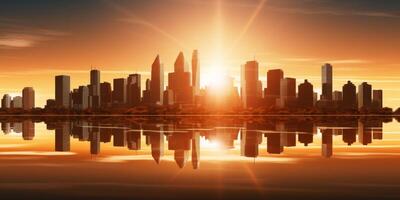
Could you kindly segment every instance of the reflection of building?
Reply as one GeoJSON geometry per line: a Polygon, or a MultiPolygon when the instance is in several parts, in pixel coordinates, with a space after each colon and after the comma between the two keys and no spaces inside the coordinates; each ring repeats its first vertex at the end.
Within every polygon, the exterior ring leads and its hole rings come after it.
{"type": "Polygon", "coordinates": [[[184,167],[188,159],[189,155],[189,151],[191,148],[191,136],[193,136],[189,133],[176,133],[178,134],[173,134],[168,136],[168,149],[171,150],[175,150],[174,154],[174,158],[177,164],[180,168],[184,167]]]}
{"type": "Polygon", "coordinates": [[[321,129],[322,137],[322,156],[328,158],[332,156],[333,152],[333,130],[331,129],[323,129],[322,131],[321,129]]]}
{"type": "Polygon", "coordinates": [[[90,152],[92,155],[96,155],[100,153],[100,130],[97,126],[96,128],[97,124],[96,126],[92,127],[89,134],[90,140],[90,152]]]}
{"type": "Polygon", "coordinates": [[[242,100],[243,108],[253,108],[257,106],[261,97],[258,92],[259,86],[259,81],[258,76],[259,78],[258,67],[258,62],[256,61],[248,61],[243,67],[242,65],[241,78],[241,96],[242,100]]]}
{"type": "Polygon", "coordinates": [[[22,135],[24,140],[33,140],[33,139],[35,135],[35,127],[33,122],[29,120],[26,120],[22,122],[22,135]]]}
{"type": "Polygon", "coordinates": [[[332,100],[333,83],[332,78],[332,65],[328,64],[326,64],[322,66],[322,100],[328,100],[328,101],[332,100]]]}
{"type": "Polygon", "coordinates": [[[62,75],[60,75],[55,77],[55,96],[56,106],[59,108],[69,108],[70,106],[70,76],[62,75]]]}
{"type": "Polygon", "coordinates": [[[199,168],[200,160],[200,134],[199,132],[195,132],[193,133],[192,142],[192,165],[194,169],[198,169],[199,168]]]}
{"type": "Polygon", "coordinates": [[[358,139],[360,143],[364,145],[368,145],[368,144],[372,143],[372,127],[367,123],[360,121],[358,123],[358,139]]]}
{"type": "Polygon", "coordinates": [[[4,134],[7,134],[11,132],[11,130],[10,123],[6,122],[2,122],[1,124],[1,128],[4,134]]]}
{"type": "Polygon", "coordinates": [[[156,163],[159,163],[164,155],[164,136],[163,127],[159,127],[155,126],[150,128],[151,129],[159,130],[159,132],[147,131],[147,129],[145,129],[143,130],[143,134],[146,135],[149,140],[151,147],[151,152],[152,156],[156,163]]]}
{"type": "Polygon", "coordinates": [[[33,88],[31,87],[25,87],[22,91],[23,105],[23,109],[26,110],[30,110],[34,108],[35,106],[35,92],[33,88]]]}
{"type": "Polygon", "coordinates": [[[66,151],[70,151],[70,137],[71,127],[69,122],[62,122],[56,126],[55,133],[55,151],[60,151],[64,152],[66,151]]]}
{"type": "Polygon", "coordinates": [[[119,128],[117,129],[115,129],[113,135],[113,146],[119,147],[123,147],[126,146],[127,138],[127,133],[125,129],[119,128]]]}
{"type": "Polygon", "coordinates": [[[267,141],[267,152],[271,154],[279,154],[283,152],[284,148],[281,144],[281,138],[279,133],[266,133],[267,141]]]}
{"type": "Polygon", "coordinates": [[[347,129],[343,129],[343,142],[347,143],[350,147],[355,141],[356,143],[356,137],[357,131],[356,129],[348,128],[347,129]]]}
{"type": "Polygon", "coordinates": [[[141,148],[141,133],[139,132],[128,132],[127,135],[127,145],[128,149],[133,150],[140,150],[141,148]]]}

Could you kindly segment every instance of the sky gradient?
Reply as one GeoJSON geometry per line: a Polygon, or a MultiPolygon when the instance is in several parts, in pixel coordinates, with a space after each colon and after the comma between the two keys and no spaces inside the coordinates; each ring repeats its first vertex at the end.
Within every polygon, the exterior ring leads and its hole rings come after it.
{"type": "Polygon", "coordinates": [[[199,49],[201,66],[201,84],[206,86],[216,74],[225,73],[236,78],[236,85],[239,80],[240,65],[254,58],[260,63],[260,79],[266,88],[266,71],[275,68],[282,68],[285,72],[285,76],[297,78],[298,84],[306,78],[313,82],[315,90],[320,91],[320,68],[323,63],[330,62],[334,68],[334,89],[339,89],[349,78],[357,85],[364,81],[370,82],[374,89],[384,89],[384,105],[396,108],[400,105],[399,85],[400,81],[400,63],[399,58],[400,36],[400,2],[395,0],[250,0],[246,1],[232,0],[168,0],[158,1],[88,0],[84,1],[72,0],[39,0],[35,1],[21,0],[1,0],[0,5],[0,94],[9,93],[18,95],[24,86],[33,86],[36,90],[38,106],[43,106],[47,98],[54,98],[54,75],[63,74],[71,75],[72,87],[89,83],[89,69],[94,66],[102,71],[102,81],[112,82],[113,78],[124,77],[131,73],[138,72],[143,74],[145,78],[149,77],[150,68],[153,60],[159,54],[166,72],[172,71],[174,61],[179,52],[183,50],[186,59],[190,59],[192,49],[199,49]]]}

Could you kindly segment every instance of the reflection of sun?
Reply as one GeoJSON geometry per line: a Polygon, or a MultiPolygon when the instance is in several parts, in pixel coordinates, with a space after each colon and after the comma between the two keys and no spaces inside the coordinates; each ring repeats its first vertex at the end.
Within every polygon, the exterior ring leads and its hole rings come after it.
{"type": "Polygon", "coordinates": [[[214,141],[208,140],[204,138],[203,137],[200,141],[200,145],[202,149],[219,149],[220,147],[220,143],[218,141],[214,141]]]}

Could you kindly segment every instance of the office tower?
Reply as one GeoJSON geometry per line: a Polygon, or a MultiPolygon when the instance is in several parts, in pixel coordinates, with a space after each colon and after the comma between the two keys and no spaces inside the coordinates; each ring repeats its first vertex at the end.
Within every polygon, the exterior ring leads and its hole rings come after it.
{"type": "Polygon", "coordinates": [[[68,122],[60,122],[62,123],[58,124],[55,130],[55,151],[59,151],[63,152],[70,151],[70,140],[71,124],[68,122]]]}
{"type": "Polygon", "coordinates": [[[348,81],[345,85],[344,84],[342,88],[343,96],[343,104],[342,104],[345,109],[356,109],[357,107],[357,103],[356,86],[350,81],[348,81]]]}
{"type": "Polygon", "coordinates": [[[284,72],[280,69],[274,69],[272,70],[268,70],[267,75],[267,86],[265,90],[264,97],[266,100],[267,105],[275,105],[276,99],[278,99],[280,96],[280,80],[283,79],[284,75],[284,72]]]}
{"type": "Polygon", "coordinates": [[[151,92],[151,103],[155,104],[159,104],[162,105],[163,103],[164,80],[164,71],[163,66],[160,62],[160,59],[158,54],[152,65],[151,74],[151,88],[150,86],[151,92]]]}
{"type": "Polygon", "coordinates": [[[258,75],[259,75],[258,70],[258,62],[256,61],[248,61],[243,67],[242,65],[241,76],[241,95],[243,108],[252,108],[257,107],[260,99],[258,89],[259,89],[258,80],[259,82],[258,75]]]}
{"type": "Polygon", "coordinates": [[[101,107],[106,108],[111,107],[112,101],[112,93],[111,84],[108,82],[104,82],[100,84],[100,103],[101,107]]]}
{"type": "Polygon", "coordinates": [[[100,107],[100,71],[96,69],[94,69],[90,71],[90,76],[89,95],[89,106],[93,108],[97,108],[100,107]]]}
{"type": "Polygon", "coordinates": [[[359,85],[358,90],[358,108],[360,109],[364,108],[368,108],[371,106],[372,100],[372,93],[371,95],[372,90],[372,86],[367,83],[368,82],[363,82],[363,83],[359,85]]]}
{"type": "Polygon", "coordinates": [[[144,89],[143,93],[143,97],[142,102],[143,104],[147,104],[147,105],[152,103],[151,100],[152,100],[151,97],[151,82],[153,82],[149,79],[146,79],[145,91],[144,89]]]}
{"type": "Polygon", "coordinates": [[[60,75],[55,77],[55,96],[56,106],[59,108],[69,108],[70,106],[70,76],[62,75],[60,75]]]}
{"type": "Polygon", "coordinates": [[[338,102],[339,102],[343,100],[343,95],[341,91],[334,91],[332,96],[332,100],[338,102]]]}
{"type": "Polygon", "coordinates": [[[333,81],[332,78],[332,65],[328,64],[326,64],[322,66],[322,100],[328,100],[328,101],[332,100],[333,81]]]}
{"type": "Polygon", "coordinates": [[[78,109],[83,110],[89,108],[89,90],[87,86],[81,86],[78,88],[77,95],[77,101],[78,109]]]}
{"type": "Polygon", "coordinates": [[[163,93],[163,105],[168,105],[166,106],[174,105],[174,94],[172,90],[167,88],[163,93]]]}
{"type": "Polygon", "coordinates": [[[377,109],[378,108],[382,108],[383,106],[383,91],[381,90],[373,90],[373,95],[371,96],[373,96],[372,100],[373,102],[377,109]]]}
{"type": "Polygon", "coordinates": [[[2,107],[3,109],[7,109],[11,107],[11,98],[8,94],[4,94],[6,95],[3,95],[2,102],[2,107]]]}
{"type": "Polygon", "coordinates": [[[192,54],[192,86],[194,91],[194,95],[196,96],[200,94],[200,65],[198,53],[198,50],[194,50],[192,54]]]}
{"type": "Polygon", "coordinates": [[[317,104],[318,100],[318,94],[319,93],[315,92],[313,94],[313,106],[315,106],[317,104]]]}
{"type": "Polygon", "coordinates": [[[174,95],[174,103],[181,104],[192,104],[193,102],[193,91],[191,85],[191,76],[190,72],[185,71],[185,64],[184,57],[182,52],[180,52],[175,62],[174,67],[174,72],[168,74],[168,88],[171,89],[174,95]]]}
{"type": "Polygon", "coordinates": [[[298,106],[301,107],[305,108],[309,108],[313,107],[314,98],[313,85],[310,83],[309,83],[307,79],[303,83],[298,86],[298,106]]]}
{"type": "Polygon", "coordinates": [[[277,99],[277,105],[279,108],[292,107],[296,104],[296,79],[292,78],[285,78],[280,80],[280,97],[281,98],[277,99]]]}
{"type": "Polygon", "coordinates": [[[125,105],[127,101],[127,84],[126,79],[123,78],[113,79],[113,87],[112,100],[114,104],[121,105],[125,105]]]}
{"type": "Polygon", "coordinates": [[[30,110],[34,108],[35,106],[35,92],[33,88],[31,87],[25,87],[22,92],[23,104],[23,109],[26,110],[30,110]]]}
{"type": "Polygon", "coordinates": [[[131,107],[139,105],[141,101],[141,75],[139,74],[130,74],[127,81],[127,100],[128,106],[132,106],[131,107]]]}
{"type": "Polygon", "coordinates": [[[22,135],[24,140],[33,140],[33,139],[35,135],[35,124],[30,120],[26,120],[22,122],[22,135]]]}
{"type": "Polygon", "coordinates": [[[11,105],[12,108],[21,108],[23,107],[23,103],[22,98],[21,96],[16,96],[14,97],[13,97],[11,105]]]}

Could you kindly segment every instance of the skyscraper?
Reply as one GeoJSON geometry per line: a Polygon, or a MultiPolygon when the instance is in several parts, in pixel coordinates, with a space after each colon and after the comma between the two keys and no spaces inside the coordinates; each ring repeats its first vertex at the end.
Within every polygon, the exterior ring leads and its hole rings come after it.
{"type": "Polygon", "coordinates": [[[248,61],[243,67],[242,65],[241,76],[241,95],[243,108],[249,108],[258,106],[258,105],[260,98],[258,90],[259,89],[258,76],[259,75],[258,70],[258,62],[256,61],[248,61]]]}
{"type": "Polygon", "coordinates": [[[80,86],[78,90],[77,97],[77,103],[78,109],[83,110],[87,109],[89,106],[89,88],[86,86],[80,86]]]}
{"type": "Polygon", "coordinates": [[[60,75],[55,77],[55,96],[56,106],[59,108],[69,108],[70,106],[70,77],[65,75],[60,75]]]}
{"type": "Polygon", "coordinates": [[[141,75],[139,74],[130,74],[127,81],[127,102],[129,106],[136,106],[140,104],[141,100],[141,75]]]}
{"type": "Polygon", "coordinates": [[[4,94],[2,100],[2,107],[3,109],[7,109],[11,107],[11,98],[8,94],[4,94]]]}
{"type": "Polygon", "coordinates": [[[108,82],[104,82],[100,84],[100,101],[101,107],[106,108],[111,106],[112,102],[112,93],[111,84],[108,82]]]}
{"type": "Polygon", "coordinates": [[[284,72],[280,69],[274,69],[272,70],[268,70],[267,75],[267,89],[266,87],[265,97],[267,98],[271,97],[277,99],[275,98],[279,98],[280,94],[280,80],[283,79],[284,75],[284,72]]]}
{"type": "Polygon", "coordinates": [[[153,82],[149,79],[146,79],[145,91],[144,89],[143,93],[143,97],[142,102],[144,104],[149,104],[153,103],[151,101],[151,82],[153,82]]]}
{"type": "Polygon", "coordinates": [[[192,54],[192,86],[194,91],[194,95],[199,95],[200,91],[200,64],[198,56],[198,51],[196,50],[194,50],[192,54]]]}
{"type": "Polygon", "coordinates": [[[158,54],[152,65],[151,74],[151,103],[155,104],[159,104],[162,105],[163,103],[164,80],[164,72],[162,64],[160,63],[160,59],[158,54]]]}
{"type": "Polygon", "coordinates": [[[374,105],[378,108],[382,108],[383,106],[383,91],[381,90],[373,90],[373,100],[372,98],[374,105]]]}
{"type": "Polygon", "coordinates": [[[360,109],[364,108],[368,108],[371,106],[372,100],[372,86],[367,83],[368,82],[363,82],[363,83],[359,85],[358,90],[358,108],[360,109]]]}
{"type": "Polygon", "coordinates": [[[332,65],[328,64],[323,65],[322,68],[322,100],[326,100],[331,101],[332,99],[333,82],[332,77],[332,65]]]}
{"type": "Polygon", "coordinates": [[[191,77],[190,72],[185,71],[185,64],[184,57],[182,52],[180,52],[175,62],[174,67],[174,72],[168,74],[168,88],[173,91],[174,97],[174,103],[181,104],[192,104],[193,102],[193,91],[191,85],[191,77]]]}
{"type": "Polygon", "coordinates": [[[287,107],[291,107],[295,105],[296,101],[296,79],[292,78],[285,78],[280,80],[280,97],[277,101],[277,106],[281,108],[287,107]]]}
{"type": "Polygon", "coordinates": [[[121,105],[125,105],[127,101],[127,96],[126,98],[127,88],[126,79],[123,78],[113,79],[113,87],[112,100],[114,104],[121,105]]]}
{"type": "Polygon", "coordinates": [[[313,105],[313,98],[314,94],[313,89],[313,85],[310,83],[309,83],[307,79],[303,83],[298,86],[298,106],[300,107],[307,108],[311,108],[313,105]]]}
{"type": "Polygon", "coordinates": [[[100,105],[100,71],[96,69],[94,69],[90,71],[90,83],[89,88],[90,104],[89,106],[94,108],[98,108],[100,105]]]}
{"type": "Polygon", "coordinates": [[[15,96],[14,98],[13,96],[12,103],[11,107],[14,108],[21,108],[23,107],[22,98],[21,96],[15,96]]]}
{"type": "Polygon", "coordinates": [[[31,87],[25,87],[22,91],[23,105],[23,109],[26,110],[30,110],[34,108],[35,106],[35,92],[33,88],[31,87]]]}
{"type": "Polygon", "coordinates": [[[343,108],[348,109],[356,109],[357,107],[356,87],[351,81],[350,81],[348,81],[345,85],[344,84],[342,88],[343,96],[343,108]]]}

